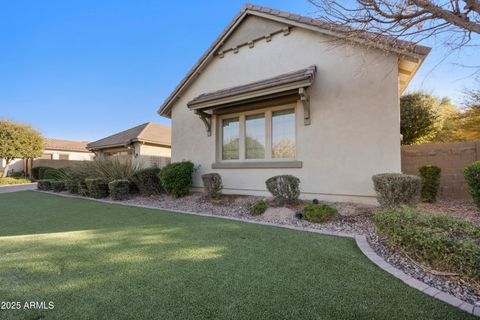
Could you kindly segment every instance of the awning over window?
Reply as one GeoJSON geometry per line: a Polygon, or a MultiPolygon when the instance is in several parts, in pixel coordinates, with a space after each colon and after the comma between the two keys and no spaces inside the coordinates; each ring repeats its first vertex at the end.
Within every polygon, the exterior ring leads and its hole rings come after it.
{"type": "Polygon", "coordinates": [[[222,114],[253,108],[265,107],[270,105],[295,101],[300,100],[304,103],[304,110],[305,124],[310,124],[309,101],[308,95],[306,90],[312,83],[314,79],[317,67],[313,65],[307,68],[266,79],[238,86],[207,93],[203,93],[187,103],[189,109],[194,110],[203,120],[209,132],[210,123],[208,118],[212,114],[222,114]]]}

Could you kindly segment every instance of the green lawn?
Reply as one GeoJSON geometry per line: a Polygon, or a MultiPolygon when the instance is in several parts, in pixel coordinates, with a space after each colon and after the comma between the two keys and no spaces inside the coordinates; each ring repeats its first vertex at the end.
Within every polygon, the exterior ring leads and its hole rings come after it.
{"type": "Polygon", "coordinates": [[[353,240],[252,224],[138,208],[105,204],[83,199],[72,199],[28,191],[0,195],[0,301],[54,301],[54,310],[0,310],[0,319],[288,319],[474,319],[471,316],[408,287],[400,281],[376,267],[360,252],[353,240]]]}

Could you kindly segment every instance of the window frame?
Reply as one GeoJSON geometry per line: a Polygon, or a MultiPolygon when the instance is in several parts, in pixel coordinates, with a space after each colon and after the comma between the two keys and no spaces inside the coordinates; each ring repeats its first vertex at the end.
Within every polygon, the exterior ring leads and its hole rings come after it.
{"type": "Polygon", "coordinates": [[[276,162],[280,163],[285,162],[296,162],[298,155],[298,112],[297,103],[295,102],[272,107],[262,108],[239,112],[224,114],[217,116],[216,127],[217,127],[216,152],[216,162],[219,163],[229,164],[242,163],[257,163],[262,162],[267,163],[276,162]],[[288,110],[293,109],[294,115],[295,135],[294,139],[295,143],[295,158],[272,158],[272,112],[279,111],[288,110]],[[265,114],[265,157],[258,159],[246,159],[246,117],[259,114],[265,114]],[[231,119],[234,118],[239,118],[239,159],[231,159],[229,160],[223,159],[223,120],[231,119]]]}

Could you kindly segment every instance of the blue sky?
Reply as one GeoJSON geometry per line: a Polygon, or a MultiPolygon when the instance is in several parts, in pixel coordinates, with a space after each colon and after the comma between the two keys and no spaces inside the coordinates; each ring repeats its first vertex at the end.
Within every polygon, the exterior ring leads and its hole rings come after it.
{"type": "MultiPolygon", "coordinates": [[[[85,1],[12,1],[0,0],[0,117],[31,124],[47,137],[84,140],[94,140],[148,121],[169,124],[169,120],[159,117],[156,113],[157,108],[243,5],[245,1],[85,1]]],[[[472,70],[458,67],[455,63],[471,64],[480,58],[472,49],[455,53],[436,66],[446,56],[446,50],[433,40],[425,44],[435,48],[412,83],[409,89],[423,89],[440,96],[450,96],[456,101],[461,101],[461,89],[473,85],[473,79],[468,77],[472,70]]],[[[259,0],[255,3],[301,14],[315,16],[315,9],[305,0],[259,0]]]]}

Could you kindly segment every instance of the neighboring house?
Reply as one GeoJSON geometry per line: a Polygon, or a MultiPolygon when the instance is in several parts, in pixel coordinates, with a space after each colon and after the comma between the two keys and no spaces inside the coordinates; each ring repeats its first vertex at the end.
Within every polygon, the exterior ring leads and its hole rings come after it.
{"type": "MultiPolygon", "coordinates": [[[[45,144],[43,152],[41,156],[33,160],[33,167],[42,165],[56,167],[60,167],[68,165],[70,163],[64,161],[89,161],[93,159],[94,155],[95,154],[86,149],[88,141],[78,141],[49,138],[44,138],[45,144]],[[50,160],[65,160],[61,163],[50,160]]],[[[28,161],[23,159],[14,159],[10,164],[8,170],[10,172],[29,172],[32,165],[32,161],[29,159],[28,161]]],[[[0,171],[5,168],[5,160],[0,158],[0,171]]]]}
{"type": "Polygon", "coordinates": [[[300,178],[302,198],[315,198],[335,201],[376,202],[371,177],[379,172],[401,172],[400,141],[400,117],[399,98],[429,52],[429,48],[375,34],[360,33],[353,37],[338,26],[321,22],[310,18],[253,5],[246,5],[169,96],[159,110],[159,114],[172,119],[172,161],[190,160],[199,166],[194,175],[194,186],[202,187],[201,174],[215,171],[222,175],[225,193],[268,195],[264,181],[275,175],[290,174],[300,178]]]}
{"type": "Polygon", "coordinates": [[[152,166],[162,167],[170,162],[171,150],[171,135],[169,127],[154,123],[150,122],[143,124],[90,143],[88,144],[87,148],[99,157],[120,156],[130,157],[134,160],[139,162],[144,167],[154,167],[152,166]]]}

